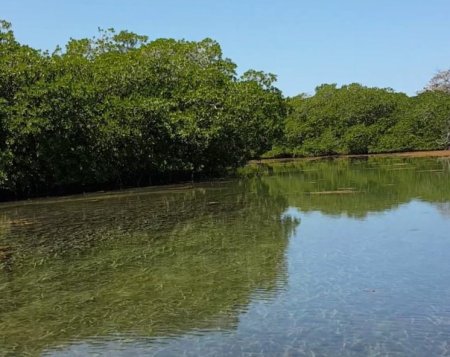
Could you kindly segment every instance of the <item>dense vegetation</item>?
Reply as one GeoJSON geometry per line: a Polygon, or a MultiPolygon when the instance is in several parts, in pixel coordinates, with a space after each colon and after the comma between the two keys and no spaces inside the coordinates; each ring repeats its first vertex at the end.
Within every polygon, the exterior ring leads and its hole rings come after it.
{"type": "Polygon", "coordinates": [[[343,154],[359,154],[406,151],[444,149],[450,145],[450,93],[442,90],[427,90],[413,97],[387,89],[370,88],[357,84],[351,84],[339,88],[335,85],[320,85],[313,96],[299,96],[289,99],[290,112],[286,120],[285,137],[265,156],[301,156],[343,154]]]}
{"type": "Polygon", "coordinates": [[[0,32],[0,185],[4,193],[9,192],[21,196],[80,188],[150,184],[156,180],[170,181],[171,176],[186,177],[199,173],[214,174],[239,165],[269,149],[274,138],[281,133],[286,110],[280,91],[273,86],[275,76],[255,71],[248,71],[239,78],[236,74],[236,66],[231,60],[223,58],[220,46],[210,38],[199,42],[177,41],[170,39],[148,41],[147,37],[124,31],[117,33],[112,30],[102,31],[96,39],[71,40],[64,51],[58,49],[51,55],[18,43],[8,23],[2,22],[0,32]]]}
{"type": "Polygon", "coordinates": [[[203,175],[217,175],[244,164],[248,159],[260,157],[327,155],[441,149],[450,146],[450,111],[449,74],[446,70],[437,74],[425,91],[413,97],[387,89],[369,88],[355,83],[339,88],[335,85],[320,85],[313,96],[300,96],[284,99],[281,92],[274,86],[276,76],[251,70],[238,77],[234,62],[223,57],[219,44],[211,39],[196,42],[168,39],[149,41],[147,37],[126,31],[100,30],[99,36],[92,39],[69,40],[64,50],[59,48],[52,53],[36,50],[17,41],[9,23],[2,21],[0,25],[0,199],[8,196],[17,197],[109,187],[119,187],[166,182],[203,175]]]}

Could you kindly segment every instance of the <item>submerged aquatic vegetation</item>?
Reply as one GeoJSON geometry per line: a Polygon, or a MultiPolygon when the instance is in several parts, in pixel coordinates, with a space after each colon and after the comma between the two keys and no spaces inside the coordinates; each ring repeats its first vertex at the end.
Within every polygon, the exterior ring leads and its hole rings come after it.
{"type": "Polygon", "coordinates": [[[129,354],[150,354],[158,352],[177,355],[185,351],[189,355],[219,354],[223,353],[276,355],[284,353],[329,354],[331,350],[350,355],[398,352],[420,354],[426,349],[439,354],[439,343],[446,340],[449,317],[444,304],[450,293],[441,280],[447,277],[442,265],[447,262],[446,238],[449,221],[446,209],[450,200],[449,171],[442,160],[422,158],[300,161],[272,165],[265,171],[249,167],[245,178],[228,181],[31,201],[0,205],[1,226],[0,245],[9,248],[9,267],[0,271],[0,355],[65,355],[103,353],[124,349],[129,354]],[[406,166],[410,170],[390,170],[406,166]]]}

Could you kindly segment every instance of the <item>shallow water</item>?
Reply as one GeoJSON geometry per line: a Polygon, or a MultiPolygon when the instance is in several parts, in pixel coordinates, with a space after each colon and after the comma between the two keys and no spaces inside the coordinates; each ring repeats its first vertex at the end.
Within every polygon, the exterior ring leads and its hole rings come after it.
{"type": "Polygon", "coordinates": [[[450,159],[371,158],[367,159],[305,161],[248,167],[240,180],[39,200],[0,205],[0,356],[141,356],[338,356],[446,356],[450,354],[450,159]]]}

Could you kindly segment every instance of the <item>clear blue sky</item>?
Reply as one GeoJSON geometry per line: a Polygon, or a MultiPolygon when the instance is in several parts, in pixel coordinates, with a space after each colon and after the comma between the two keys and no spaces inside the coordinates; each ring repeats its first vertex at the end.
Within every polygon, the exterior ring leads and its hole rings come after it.
{"type": "Polygon", "coordinates": [[[238,0],[34,0],[0,0],[0,17],[13,23],[15,33],[19,41],[40,49],[53,49],[57,44],[64,45],[69,38],[93,37],[98,27],[124,29],[147,35],[152,39],[161,37],[194,40],[210,37],[220,42],[225,55],[238,64],[240,72],[250,68],[272,72],[278,75],[278,86],[289,96],[303,92],[312,93],[317,85],[324,83],[344,83],[358,82],[371,86],[389,87],[412,94],[421,89],[437,70],[450,68],[450,0],[238,0]]]}

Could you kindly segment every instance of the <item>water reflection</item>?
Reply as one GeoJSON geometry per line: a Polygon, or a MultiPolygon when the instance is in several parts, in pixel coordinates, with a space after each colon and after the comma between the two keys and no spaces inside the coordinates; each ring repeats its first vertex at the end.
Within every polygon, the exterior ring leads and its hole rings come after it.
{"type": "MultiPolygon", "coordinates": [[[[52,351],[48,355],[59,356],[87,355],[97,353],[103,356],[153,355],[160,356],[232,356],[247,355],[280,356],[318,355],[329,356],[339,355],[350,356],[390,355],[413,356],[431,355],[436,356],[447,356],[450,337],[450,310],[447,303],[450,296],[450,289],[447,283],[450,273],[447,268],[449,239],[442,229],[450,228],[448,220],[443,220],[433,205],[419,201],[413,201],[392,210],[388,216],[382,213],[371,213],[364,219],[330,217],[317,212],[301,213],[301,228],[292,232],[286,252],[288,278],[283,288],[269,300],[263,298],[257,293],[253,294],[246,307],[236,315],[236,326],[227,330],[213,329],[193,330],[178,336],[168,335],[149,339],[118,336],[92,341],[77,342],[58,351],[52,351]]],[[[294,218],[299,212],[292,208],[284,213],[294,218]]]]}
{"type": "Polygon", "coordinates": [[[439,211],[443,216],[449,218],[450,220],[450,202],[446,202],[442,203],[437,203],[436,205],[439,211]]]}
{"type": "Polygon", "coordinates": [[[450,337],[450,311],[447,304],[450,297],[448,262],[450,257],[449,220],[445,213],[450,201],[449,171],[444,160],[426,159],[372,159],[299,162],[252,169],[248,179],[186,187],[181,186],[50,200],[0,206],[0,355],[83,355],[95,354],[108,356],[143,355],[171,356],[185,354],[190,356],[227,355],[385,355],[445,355],[450,337]]]}
{"type": "Polygon", "coordinates": [[[415,199],[420,199],[428,202],[443,203],[450,201],[450,187],[449,183],[450,173],[449,160],[422,158],[365,158],[363,159],[345,159],[289,162],[281,165],[275,165],[269,170],[263,165],[248,168],[249,174],[260,174],[264,183],[268,186],[271,193],[284,196],[290,207],[296,207],[305,212],[318,211],[328,215],[347,216],[357,218],[363,218],[371,212],[380,212],[391,209],[415,199]]]}

